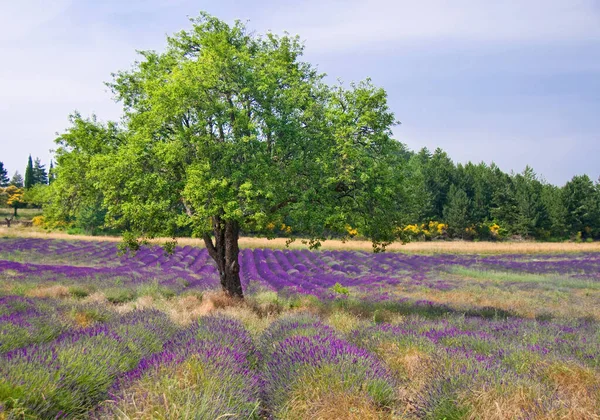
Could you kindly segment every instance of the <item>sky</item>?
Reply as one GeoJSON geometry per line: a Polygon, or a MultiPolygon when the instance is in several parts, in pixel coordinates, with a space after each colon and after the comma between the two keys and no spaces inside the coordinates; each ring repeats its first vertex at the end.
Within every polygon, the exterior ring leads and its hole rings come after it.
{"type": "Polygon", "coordinates": [[[23,175],[29,153],[49,166],[56,135],[68,127],[68,117],[75,109],[85,116],[96,114],[100,120],[119,120],[122,111],[104,84],[115,71],[128,69],[137,58],[136,50],[164,50],[166,35],[191,27],[188,19],[203,10],[229,22],[240,19],[254,32],[299,35],[305,43],[305,59],[318,67],[332,84],[338,79],[347,83],[368,78],[387,91],[389,106],[402,124],[394,128],[394,137],[413,150],[443,148],[455,162],[494,162],[504,171],[520,172],[529,164],[542,179],[561,186],[575,175],[586,174],[596,181],[600,175],[600,0],[508,0],[493,2],[485,0],[294,0],[217,1],[183,0],[0,0],[0,128],[0,158],[11,175],[17,170],[23,175]]]}

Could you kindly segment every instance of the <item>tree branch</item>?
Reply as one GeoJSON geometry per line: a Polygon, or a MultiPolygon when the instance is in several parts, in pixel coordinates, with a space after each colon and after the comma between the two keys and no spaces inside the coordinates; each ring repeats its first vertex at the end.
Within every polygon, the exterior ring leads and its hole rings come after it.
{"type": "Polygon", "coordinates": [[[271,207],[269,210],[270,213],[273,213],[283,208],[292,203],[296,203],[297,202],[297,198],[295,197],[291,197],[271,207]]]}
{"type": "Polygon", "coordinates": [[[187,204],[183,198],[181,200],[186,212],[186,213],[189,217],[193,217],[194,215],[194,214],[192,210],[187,204]]]}
{"type": "Polygon", "coordinates": [[[202,237],[209,254],[216,262],[217,256],[217,251],[213,243],[211,236],[207,233],[203,233],[202,237]]]}

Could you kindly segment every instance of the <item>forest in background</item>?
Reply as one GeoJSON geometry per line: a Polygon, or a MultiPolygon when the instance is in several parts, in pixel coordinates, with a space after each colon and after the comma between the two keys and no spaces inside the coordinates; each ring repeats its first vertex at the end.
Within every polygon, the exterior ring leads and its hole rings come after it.
{"type": "MultiPolygon", "coordinates": [[[[398,190],[397,207],[401,209],[403,224],[389,227],[403,240],[429,240],[459,238],[469,240],[504,240],[514,238],[545,240],[597,240],[600,236],[600,184],[586,175],[576,175],[563,186],[551,185],[529,167],[520,173],[505,173],[493,163],[454,163],[445,151],[438,148],[433,153],[424,148],[415,153],[401,144],[399,165],[394,169],[401,174],[398,190]]],[[[26,172],[27,185],[18,171],[10,178],[4,165],[0,161],[0,206],[15,209],[43,209],[43,217],[36,217],[35,224],[50,229],[62,229],[74,233],[101,234],[120,233],[104,224],[106,211],[102,191],[95,191],[92,185],[82,183],[77,186],[87,188],[74,190],[67,196],[61,195],[52,185],[59,171],[51,161],[48,172],[38,158],[32,162],[30,157],[26,172]]],[[[287,220],[284,226],[273,226],[273,235],[279,236],[295,235],[302,238],[302,232],[294,230],[293,220],[287,220]]],[[[76,123],[89,130],[100,127],[103,135],[109,135],[108,127],[100,124],[93,119],[87,121],[75,115],[76,123]]],[[[361,236],[355,229],[349,229],[348,236],[361,236]]],[[[190,235],[182,230],[181,236],[190,235]]],[[[81,179],[86,179],[82,172],[81,179]]]]}

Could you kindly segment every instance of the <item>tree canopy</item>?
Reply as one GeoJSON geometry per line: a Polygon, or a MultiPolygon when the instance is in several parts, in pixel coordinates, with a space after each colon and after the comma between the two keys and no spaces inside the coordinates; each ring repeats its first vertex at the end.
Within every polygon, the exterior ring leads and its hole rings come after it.
{"type": "Polygon", "coordinates": [[[139,237],[176,236],[184,231],[203,238],[211,256],[217,262],[224,290],[235,296],[243,296],[239,279],[238,240],[240,229],[271,235],[274,226],[291,225],[287,231],[292,237],[295,230],[303,232],[314,247],[332,234],[356,229],[373,241],[376,250],[393,240],[392,226],[398,224],[400,172],[393,170],[403,153],[403,146],[390,137],[395,118],[387,105],[386,92],[367,81],[349,85],[328,86],[313,66],[301,60],[303,47],[297,37],[252,34],[241,22],[229,25],[205,13],[192,20],[192,29],[169,37],[166,52],[144,51],[132,70],[117,72],[109,85],[124,108],[124,127],[103,126],[75,115],[72,127],[58,139],[56,189],[64,192],[73,188],[105,207],[107,224],[127,231],[131,246],[136,247],[139,237]]]}

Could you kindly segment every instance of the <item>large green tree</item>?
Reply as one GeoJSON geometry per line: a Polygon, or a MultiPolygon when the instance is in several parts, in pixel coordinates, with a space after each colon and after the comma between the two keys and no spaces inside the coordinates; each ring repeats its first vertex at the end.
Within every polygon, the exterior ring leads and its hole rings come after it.
{"type": "MultiPolygon", "coordinates": [[[[126,128],[117,142],[98,150],[90,150],[85,180],[93,179],[91,190],[101,191],[107,212],[106,221],[113,226],[127,230],[126,238],[132,247],[139,245],[138,238],[174,236],[186,231],[202,238],[219,271],[223,289],[232,296],[243,296],[239,275],[238,240],[241,229],[269,233],[271,227],[292,221],[291,229],[308,235],[311,245],[317,245],[332,234],[346,232],[349,226],[373,241],[376,250],[393,240],[393,227],[398,223],[401,195],[398,189],[402,172],[394,169],[405,159],[402,146],[390,138],[395,120],[387,105],[386,93],[367,81],[349,86],[327,86],[314,67],[300,60],[304,49],[297,38],[269,34],[261,37],[249,32],[240,21],[231,26],[205,13],[193,21],[192,29],[169,37],[166,52],[144,51],[132,70],[116,73],[110,87],[124,106],[126,128]]],[[[51,186],[59,186],[66,171],[65,162],[77,160],[77,143],[90,135],[76,136],[79,127],[75,126],[59,139],[62,149],[57,155],[57,179],[51,186]]]]}
{"type": "Polygon", "coordinates": [[[106,208],[102,189],[98,184],[99,173],[104,169],[95,166],[95,162],[103,159],[102,156],[110,153],[123,142],[124,132],[114,123],[103,124],[97,121],[96,116],[86,119],[77,113],[70,116],[71,127],[55,140],[58,145],[56,152],[56,166],[53,171],[54,180],[49,187],[51,192],[49,200],[44,206],[44,212],[49,222],[63,221],[73,223],[91,233],[96,231],[103,226],[105,222],[106,208]]]}

